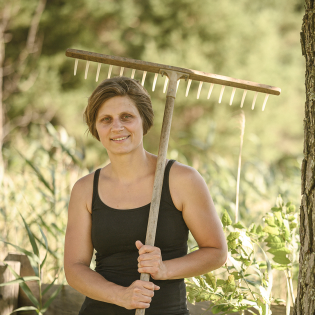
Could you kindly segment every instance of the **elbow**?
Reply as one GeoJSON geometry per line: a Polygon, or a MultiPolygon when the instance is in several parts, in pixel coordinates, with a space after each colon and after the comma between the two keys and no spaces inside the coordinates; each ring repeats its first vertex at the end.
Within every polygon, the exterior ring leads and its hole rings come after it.
{"type": "Polygon", "coordinates": [[[71,283],[71,272],[68,270],[71,269],[71,268],[65,265],[64,266],[64,272],[67,283],[71,286],[72,286],[71,283]]]}
{"type": "Polygon", "coordinates": [[[221,249],[220,258],[221,258],[220,260],[221,264],[220,262],[220,267],[226,264],[228,259],[228,249],[226,241],[222,246],[221,249]]]}
{"type": "Polygon", "coordinates": [[[222,259],[223,262],[221,266],[225,265],[227,263],[228,257],[228,252],[227,248],[223,250],[223,255],[222,253],[223,261],[222,259]]]}

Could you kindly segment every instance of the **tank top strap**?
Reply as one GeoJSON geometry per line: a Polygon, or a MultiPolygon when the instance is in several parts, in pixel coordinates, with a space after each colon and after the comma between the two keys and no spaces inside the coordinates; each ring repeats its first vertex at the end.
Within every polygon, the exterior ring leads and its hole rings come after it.
{"type": "Polygon", "coordinates": [[[173,164],[176,160],[169,160],[165,168],[164,178],[163,181],[163,185],[162,194],[161,198],[166,199],[170,204],[174,205],[173,202],[170,192],[169,183],[169,177],[170,169],[173,164]]]}
{"type": "Polygon", "coordinates": [[[97,169],[95,172],[94,176],[93,187],[92,204],[92,209],[95,202],[99,199],[98,190],[98,184],[100,172],[101,169],[97,169]]]}

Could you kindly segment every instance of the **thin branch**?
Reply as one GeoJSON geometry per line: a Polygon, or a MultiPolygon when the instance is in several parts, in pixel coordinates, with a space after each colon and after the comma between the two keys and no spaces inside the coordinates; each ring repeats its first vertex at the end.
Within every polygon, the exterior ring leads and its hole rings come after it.
{"type": "Polygon", "coordinates": [[[39,0],[37,7],[31,21],[30,25],[27,39],[25,47],[20,53],[16,65],[16,72],[11,78],[6,80],[3,98],[5,100],[16,90],[20,82],[22,76],[26,68],[26,60],[29,55],[34,53],[41,48],[42,40],[36,41],[38,31],[39,23],[46,4],[46,0],[39,0]]]}

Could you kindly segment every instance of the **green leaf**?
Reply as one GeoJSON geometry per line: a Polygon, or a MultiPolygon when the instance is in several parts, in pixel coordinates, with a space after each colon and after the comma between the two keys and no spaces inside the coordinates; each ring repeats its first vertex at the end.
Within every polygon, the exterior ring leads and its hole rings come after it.
{"type": "Polygon", "coordinates": [[[286,265],[291,263],[289,259],[287,258],[285,254],[278,254],[273,257],[273,261],[280,264],[286,265]]]}
{"type": "Polygon", "coordinates": [[[290,229],[292,230],[297,227],[297,223],[295,222],[291,222],[289,225],[290,229]]]}
{"type": "Polygon", "coordinates": [[[289,205],[291,206],[287,207],[287,211],[288,215],[290,213],[292,213],[296,211],[296,209],[295,205],[289,205]]]}
{"type": "Polygon", "coordinates": [[[273,235],[268,235],[268,236],[264,241],[268,243],[282,243],[281,239],[277,236],[273,235]]]}
{"type": "MultiPolygon", "coordinates": [[[[33,304],[37,307],[39,307],[39,303],[36,298],[33,294],[29,288],[26,284],[25,282],[22,282],[18,284],[20,285],[20,286],[24,292],[33,304]]],[[[17,279],[21,278],[20,277],[14,270],[10,265],[6,264],[4,265],[7,265],[13,274],[16,278],[17,279]]]]}
{"type": "Polygon", "coordinates": [[[63,286],[64,285],[60,285],[58,289],[56,289],[49,299],[46,302],[43,307],[42,312],[45,312],[50,305],[57,296],[61,290],[63,286]]]}
{"type": "Polygon", "coordinates": [[[264,234],[263,229],[261,225],[258,225],[256,230],[256,234],[261,235],[263,235],[264,234]]]}
{"type": "Polygon", "coordinates": [[[277,299],[274,299],[274,302],[278,304],[278,305],[283,304],[287,303],[286,302],[285,300],[279,298],[275,298],[277,299]]]}
{"type": "Polygon", "coordinates": [[[204,274],[205,277],[205,281],[214,289],[216,289],[216,284],[217,280],[213,273],[211,272],[204,274]]]}
{"type": "Polygon", "coordinates": [[[283,229],[283,234],[282,235],[286,241],[289,241],[290,239],[290,232],[285,226],[283,229]]]}
{"type": "Polygon", "coordinates": [[[38,311],[38,308],[37,308],[33,306],[24,306],[22,307],[21,307],[17,309],[16,309],[12,312],[8,315],[10,315],[16,312],[21,311],[32,311],[30,310],[38,311]]]}
{"type": "Polygon", "coordinates": [[[290,215],[289,217],[288,215],[288,221],[291,222],[295,220],[295,216],[294,215],[290,215]]]}
{"type": "Polygon", "coordinates": [[[240,232],[230,232],[230,233],[227,238],[228,241],[233,241],[239,238],[240,234],[240,232]]]}
{"type": "Polygon", "coordinates": [[[14,247],[15,248],[19,251],[23,253],[35,261],[35,262],[40,263],[40,262],[38,257],[34,255],[34,253],[28,251],[18,246],[6,241],[0,240],[3,242],[14,247]]]}
{"type": "Polygon", "coordinates": [[[35,281],[35,280],[39,281],[40,279],[39,277],[35,276],[26,276],[24,277],[20,277],[17,279],[9,281],[10,282],[2,283],[1,282],[0,287],[3,286],[19,283],[30,281],[35,281]]]}
{"type": "Polygon", "coordinates": [[[234,239],[233,241],[229,241],[227,242],[228,248],[229,251],[234,250],[236,249],[237,245],[236,241],[234,239]]]}
{"type": "Polygon", "coordinates": [[[290,254],[292,251],[290,249],[283,247],[281,248],[272,248],[267,251],[268,252],[274,255],[283,255],[290,254]]]}
{"type": "Polygon", "coordinates": [[[52,194],[54,194],[54,192],[53,190],[42,174],[34,164],[29,160],[20,152],[17,149],[17,151],[22,157],[29,166],[34,170],[36,174],[38,179],[49,189],[52,194]]]}
{"type": "Polygon", "coordinates": [[[246,228],[239,222],[236,223],[231,226],[235,227],[233,228],[244,229],[246,228]]]}
{"type": "Polygon", "coordinates": [[[276,207],[272,207],[271,209],[274,213],[275,212],[281,211],[281,208],[276,207]]]}
{"type": "Polygon", "coordinates": [[[45,256],[41,264],[40,263],[40,268],[42,269],[45,263],[47,257],[48,249],[48,244],[47,239],[40,226],[38,225],[39,228],[43,238],[45,242],[45,246],[46,250],[45,256]]]}
{"type": "Polygon", "coordinates": [[[54,284],[57,278],[56,276],[55,278],[52,282],[52,283],[49,284],[42,293],[42,296],[44,296],[54,284]]]}
{"type": "Polygon", "coordinates": [[[228,210],[224,210],[221,221],[222,221],[222,223],[224,227],[228,226],[232,224],[232,221],[227,211],[228,210]]]}
{"type": "Polygon", "coordinates": [[[272,227],[276,227],[275,221],[273,216],[267,216],[269,217],[265,217],[264,221],[270,226],[272,227]]]}
{"type": "Polygon", "coordinates": [[[253,224],[249,227],[249,232],[252,233],[254,233],[255,235],[256,231],[256,226],[257,225],[253,224]]]}
{"type": "Polygon", "coordinates": [[[278,227],[266,226],[264,228],[264,232],[265,232],[269,234],[275,235],[279,235],[280,234],[279,231],[278,227]]]}
{"type": "Polygon", "coordinates": [[[278,227],[282,227],[283,223],[282,212],[275,212],[274,215],[276,219],[275,222],[278,227]]]}
{"type": "Polygon", "coordinates": [[[28,236],[32,246],[34,254],[39,258],[39,252],[34,236],[25,220],[24,219],[24,218],[20,212],[20,215],[22,219],[28,234],[28,236]]]}

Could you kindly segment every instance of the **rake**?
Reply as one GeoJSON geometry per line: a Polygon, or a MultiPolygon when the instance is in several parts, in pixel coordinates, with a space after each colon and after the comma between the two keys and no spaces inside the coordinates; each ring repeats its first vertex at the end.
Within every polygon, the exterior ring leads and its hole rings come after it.
{"type": "MultiPolygon", "coordinates": [[[[262,111],[264,111],[269,95],[280,95],[281,89],[276,87],[214,74],[188,69],[127,58],[102,54],[74,49],[66,49],[66,56],[75,58],[74,75],[76,75],[79,59],[86,61],[85,74],[85,79],[87,78],[90,62],[97,62],[96,83],[98,80],[102,64],[109,64],[108,77],[109,79],[114,65],[120,67],[120,76],[122,76],[126,68],[132,69],[131,78],[134,78],[136,70],[143,71],[141,83],[143,87],[146,78],[147,72],[155,73],[152,90],[154,91],[159,74],[166,77],[163,90],[163,94],[167,90],[165,107],[158,154],[152,197],[148,222],[145,244],[154,246],[163,180],[166,163],[166,157],[176,93],[181,78],[187,80],[186,97],[187,97],[193,80],[199,82],[197,94],[197,99],[199,99],[202,87],[204,82],[210,83],[207,99],[209,99],[216,84],[221,86],[219,101],[221,104],[225,86],[233,87],[230,99],[229,105],[232,105],[236,89],[243,89],[243,93],[240,107],[243,107],[247,91],[254,91],[255,93],[251,108],[254,109],[258,93],[264,93],[265,97],[262,107],[262,111]]],[[[146,281],[150,280],[150,274],[142,273],[140,279],[146,281]]],[[[137,309],[135,315],[145,315],[145,309],[137,309]]]]}

